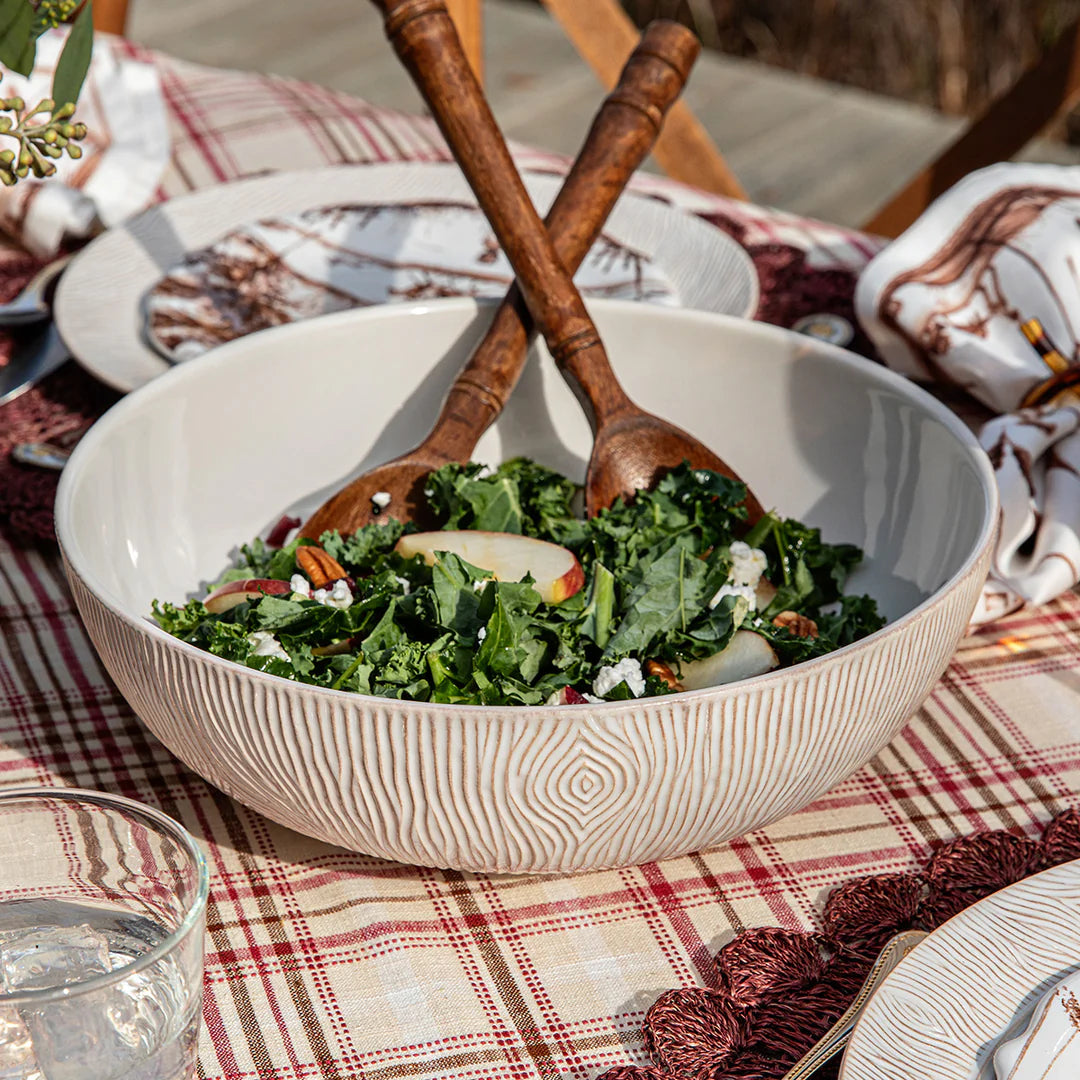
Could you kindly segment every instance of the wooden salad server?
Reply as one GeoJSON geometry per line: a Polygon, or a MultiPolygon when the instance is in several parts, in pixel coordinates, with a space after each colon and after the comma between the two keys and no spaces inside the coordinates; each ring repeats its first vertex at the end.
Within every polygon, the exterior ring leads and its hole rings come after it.
{"type": "MultiPolygon", "coordinates": [[[[585,408],[595,437],[586,479],[586,509],[591,516],[620,497],[654,485],[665,472],[687,459],[695,467],[711,469],[737,479],[737,474],[698,439],[635,405],[618,383],[596,329],[580,296],[531,202],[480,87],[467,60],[443,0],[373,0],[384,11],[387,36],[421,92],[516,273],[520,291],[559,368],[585,408]]],[[[759,519],[764,511],[749,490],[745,501],[751,523],[759,519]]]]}
{"type": "MultiPolygon", "coordinates": [[[[701,49],[695,34],[675,22],[661,19],[650,24],[624,67],[619,84],[604,101],[577,158],[547,216],[546,225],[559,259],[572,275],[591,248],[628,181],[651,149],[667,111],[677,98],[701,49]]],[[[525,365],[534,325],[518,288],[512,285],[479,346],[451,387],[431,432],[416,448],[357,477],[324,503],[303,526],[300,533],[315,540],[330,528],[345,533],[392,516],[402,520],[422,520],[426,506],[422,491],[429,472],[447,463],[468,461],[480,436],[501,412],[525,365]]]]}

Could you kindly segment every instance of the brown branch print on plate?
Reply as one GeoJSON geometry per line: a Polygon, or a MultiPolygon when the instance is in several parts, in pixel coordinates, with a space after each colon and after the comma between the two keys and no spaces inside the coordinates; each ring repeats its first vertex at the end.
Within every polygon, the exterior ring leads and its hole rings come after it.
{"type": "MultiPolygon", "coordinates": [[[[502,297],[514,276],[496,243],[484,215],[474,206],[457,203],[427,202],[380,205],[351,205],[321,208],[240,226],[207,247],[191,253],[152,288],[144,301],[147,341],[168,360],[184,361],[220,344],[258,330],[340,310],[395,301],[461,296],[502,297]]],[[[585,295],[678,304],[675,287],[651,258],[603,234],[579,271],[578,284],[585,295]]]]}

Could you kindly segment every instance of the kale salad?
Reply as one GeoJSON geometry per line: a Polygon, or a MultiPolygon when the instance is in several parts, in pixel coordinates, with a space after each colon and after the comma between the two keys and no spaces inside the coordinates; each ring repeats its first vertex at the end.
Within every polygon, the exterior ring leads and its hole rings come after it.
{"type": "Polygon", "coordinates": [[[823,542],[819,530],[770,514],[748,527],[742,485],[716,473],[680,465],[657,485],[586,520],[573,511],[577,485],[537,463],[519,457],[493,470],[479,464],[449,465],[431,474],[424,494],[441,531],[424,533],[391,517],[349,535],[327,532],[316,542],[301,538],[277,547],[258,539],[242,547],[237,562],[203,598],[183,605],[154,601],[154,617],[164,630],[219,657],[301,682],[377,696],[456,704],[499,705],[575,704],[652,696],[728,682],[828,653],[876,630],[885,623],[870,596],[844,594],[846,578],[862,557],[857,546],[823,542]]]}

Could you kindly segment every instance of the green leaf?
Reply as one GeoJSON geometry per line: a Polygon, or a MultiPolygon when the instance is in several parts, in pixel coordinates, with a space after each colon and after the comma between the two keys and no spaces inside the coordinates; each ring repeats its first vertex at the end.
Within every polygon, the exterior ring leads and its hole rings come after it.
{"type": "Polygon", "coordinates": [[[394,622],[398,601],[392,600],[376,625],[363,643],[362,652],[377,666],[382,663],[384,658],[391,652],[393,648],[407,640],[405,632],[394,622]]]}
{"type": "Polygon", "coordinates": [[[53,81],[52,95],[57,108],[67,103],[76,103],[90,65],[93,47],[93,30],[91,0],[87,0],[72,25],[57,65],[53,81]]]}
{"type": "Polygon", "coordinates": [[[283,633],[293,637],[305,635],[318,640],[324,636],[333,636],[336,629],[344,637],[349,628],[347,614],[339,609],[308,600],[296,601],[274,596],[264,596],[253,605],[253,625],[256,629],[269,631],[279,635],[283,633]]]}
{"type": "Polygon", "coordinates": [[[415,682],[428,671],[427,656],[429,649],[424,643],[413,641],[402,641],[392,647],[382,659],[377,674],[378,681],[404,686],[415,682]]]}
{"type": "Polygon", "coordinates": [[[709,598],[704,595],[708,571],[707,565],[694,555],[685,539],[680,538],[659,557],[647,565],[641,575],[641,580],[625,602],[626,614],[605,650],[605,657],[616,658],[630,655],[645,657],[651,655],[657,638],[673,629],[685,631],[697,617],[709,598]]]}
{"type": "Polygon", "coordinates": [[[545,644],[533,631],[530,618],[542,601],[530,583],[517,583],[496,583],[487,587],[484,594],[494,593],[494,606],[486,625],[486,634],[476,657],[477,666],[492,674],[515,677],[527,682],[533,681],[538,673],[540,663],[546,650],[545,644]]]}
{"type": "Polygon", "coordinates": [[[34,33],[35,12],[28,0],[0,0],[0,64],[23,76],[29,76],[33,69],[36,56],[36,39],[34,33]]]}
{"type": "Polygon", "coordinates": [[[480,595],[472,584],[489,576],[487,572],[472,566],[459,557],[450,552],[440,552],[436,563],[432,569],[432,586],[439,625],[462,637],[474,640],[482,623],[479,615],[480,595]]]}
{"type": "Polygon", "coordinates": [[[476,463],[447,465],[432,473],[428,478],[429,502],[443,528],[500,531],[536,536],[573,547],[582,542],[586,534],[585,523],[574,515],[570,504],[577,488],[572,482],[549,469],[523,458],[513,458],[492,471],[476,463]]]}
{"type": "Polygon", "coordinates": [[[351,535],[343,537],[336,530],[324,533],[320,538],[320,544],[328,554],[344,566],[360,570],[372,566],[378,557],[391,551],[405,530],[400,522],[392,518],[383,523],[364,526],[351,535]]]}
{"type": "Polygon", "coordinates": [[[373,666],[364,663],[364,656],[362,652],[350,660],[344,657],[333,657],[329,666],[337,675],[331,684],[332,689],[349,689],[355,692],[370,692],[370,677],[373,672],[373,666]]]}
{"type": "Polygon", "coordinates": [[[587,605],[583,612],[580,624],[580,633],[589,638],[602,650],[606,645],[610,637],[615,598],[615,577],[601,562],[595,562],[593,569],[593,580],[587,605]]]}
{"type": "Polygon", "coordinates": [[[201,601],[192,600],[182,607],[154,600],[152,606],[154,617],[160,627],[169,633],[185,639],[192,632],[205,620],[209,618],[209,614],[201,601]]]}

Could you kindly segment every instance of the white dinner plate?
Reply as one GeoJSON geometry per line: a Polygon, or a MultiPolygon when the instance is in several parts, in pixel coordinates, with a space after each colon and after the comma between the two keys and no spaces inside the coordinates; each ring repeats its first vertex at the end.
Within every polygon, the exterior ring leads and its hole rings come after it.
{"type": "MultiPolygon", "coordinates": [[[[456,165],[411,163],[335,166],[276,174],[224,184],[172,199],[101,235],[75,257],[60,283],[53,308],[59,332],[75,358],[95,376],[116,389],[128,392],[170,369],[171,363],[150,346],[146,332],[144,304],[148,291],[190,253],[207,246],[238,225],[341,204],[381,206],[435,200],[475,204],[475,199],[456,165]]],[[[668,301],[688,308],[749,317],[757,306],[758,284],[754,265],[745,251],[725,233],[689,214],[652,199],[624,193],[603,230],[613,240],[646,256],[672,286],[668,301]]],[[[562,184],[562,177],[526,173],[524,182],[541,213],[545,212],[562,184]]]]}
{"type": "Polygon", "coordinates": [[[1042,872],[994,894],[956,915],[923,941],[888,978],[871,1001],[854,1030],[840,1074],[840,1080],[992,1080],[992,1055],[999,1043],[1020,1033],[1038,1002],[1061,979],[1080,968],[1080,860],[1042,872]]]}

